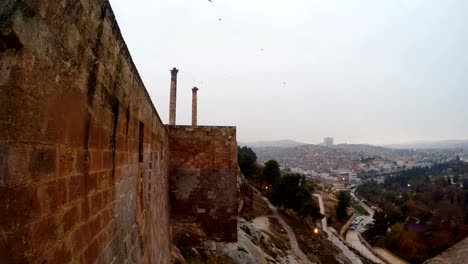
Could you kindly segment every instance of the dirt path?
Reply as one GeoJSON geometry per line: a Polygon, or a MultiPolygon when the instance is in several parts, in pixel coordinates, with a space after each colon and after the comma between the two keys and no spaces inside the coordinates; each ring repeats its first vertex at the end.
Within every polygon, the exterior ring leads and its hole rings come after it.
{"type": "Polygon", "coordinates": [[[267,231],[269,231],[269,221],[267,216],[261,216],[256,218],[251,221],[252,226],[256,227],[255,228],[267,231]]]}
{"type": "Polygon", "coordinates": [[[267,198],[263,197],[261,198],[267,203],[269,207],[273,212],[274,215],[281,224],[283,228],[287,233],[290,240],[291,251],[292,253],[295,257],[299,264],[300,263],[312,263],[302,251],[299,247],[296,237],[292,229],[291,228],[283,219],[279,214],[276,208],[269,202],[267,198]]]}
{"type": "Polygon", "coordinates": [[[258,193],[267,204],[268,206],[272,211],[274,215],[283,227],[283,228],[287,233],[288,235],[291,248],[291,252],[294,256],[297,262],[301,264],[305,264],[312,263],[302,251],[299,247],[296,236],[291,228],[283,219],[278,212],[276,208],[271,204],[267,198],[263,197],[259,191],[255,188],[251,186],[254,191],[258,193]]]}

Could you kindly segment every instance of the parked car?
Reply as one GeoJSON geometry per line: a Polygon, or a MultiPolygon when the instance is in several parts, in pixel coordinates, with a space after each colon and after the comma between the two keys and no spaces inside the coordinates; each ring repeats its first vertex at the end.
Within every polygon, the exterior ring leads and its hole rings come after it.
{"type": "Polygon", "coordinates": [[[356,226],[354,225],[350,225],[348,229],[351,230],[355,230],[356,228],[356,226]]]}

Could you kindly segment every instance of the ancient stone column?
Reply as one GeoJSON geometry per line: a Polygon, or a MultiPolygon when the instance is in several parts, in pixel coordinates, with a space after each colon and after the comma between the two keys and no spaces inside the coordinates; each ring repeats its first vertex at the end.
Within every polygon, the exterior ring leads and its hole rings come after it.
{"type": "Polygon", "coordinates": [[[178,69],[177,69],[174,67],[171,71],[171,82],[170,101],[169,120],[169,125],[175,125],[176,115],[176,99],[177,81],[177,77],[178,69]]]}
{"type": "Polygon", "coordinates": [[[196,127],[197,125],[197,91],[200,90],[196,87],[195,86],[192,90],[192,126],[196,127]]]}

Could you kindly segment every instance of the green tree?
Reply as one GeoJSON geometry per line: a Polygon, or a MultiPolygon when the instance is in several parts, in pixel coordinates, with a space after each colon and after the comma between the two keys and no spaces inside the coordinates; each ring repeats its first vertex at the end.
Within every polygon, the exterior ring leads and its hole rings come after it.
{"type": "Polygon", "coordinates": [[[278,180],[270,194],[269,198],[273,204],[279,207],[283,207],[283,210],[288,209],[286,208],[296,209],[298,199],[297,195],[300,191],[300,186],[301,174],[287,174],[278,180]]]}
{"type": "Polygon", "coordinates": [[[288,174],[279,178],[269,196],[271,202],[278,207],[282,207],[284,212],[287,209],[292,209],[300,216],[302,221],[309,216],[314,220],[323,218],[318,206],[312,198],[311,191],[312,188],[308,185],[304,176],[299,174],[288,174]]]}
{"type": "Polygon", "coordinates": [[[341,221],[345,221],[346,220],[348,216],[347,213],[347,209],[350,205],[350,202],[351,198],[349,192],[345,191],[340,191],[338,195],[338,203],[336,207],[336,211],[337,219],[341,221]]]}
{"type": "Polygon", "coordinates": [[[312,221],[316,221],[317,219],[321,219],[325,216],[320,213],[320,211],[319,207],[312,198],[310,198],[305,201],[304,202],[298,212],[298,213],[301,217],[301,223],[303,223],[303,221],[306,217],[310,216],[312,219],[312,221]]]}
{"type": "Polygon", "coordinates": [[[387,216],[387,220],[390,224],[391,225],[393,224],[404,220],[404,216],[402,212],[399,208],[395,207],[393,207],[388,211],[387,216]]]}
{"type": "Polygon", "coordinates": [[[391,231],[386,236],[385,243],[386,247],[392,250],[394,250],[397,248],[403,229],[402,227],[398,222],[391,227],[391,231]]]}
{"type": "Polygon", "coordinates": [[[277,180],[279,179],[281,175],[280,172],[280,167],[277,161],[275,160],[269,160],[264,164],[265,166],[263,170],[263,177],[266,182],[267,185],[275,185],[277,180]]]}
{"type": "Polygon", "coordinates": [[[376,181],[372,180],[370,180],[358,186],[356,192],[367,200],[369,200],[370,201],[372,197],[376,195],[381,194],[381,188],[379,188],[378,184],[376,181]]]}
{"type": "Polygon", "coordinates": [[[379,235],[381,236],[386,234],[387,232],[388,226],[386,217],[385,213],[380,211],[376,211],[374,214],[373,219],[375,220],[375,224],[373,228],[371,228],[371,233],[375,236],[379,235]]]}
{"type": "Polygon", "coordinates": [[[245,146],[241,148],[239,145],[237,149],[238,153],[238,164],[242,174],[249,178],[253,178],[254,175],[256,171],[257,166],[256,165],[257,157],[255,153],[252,149],[245,146]]]}

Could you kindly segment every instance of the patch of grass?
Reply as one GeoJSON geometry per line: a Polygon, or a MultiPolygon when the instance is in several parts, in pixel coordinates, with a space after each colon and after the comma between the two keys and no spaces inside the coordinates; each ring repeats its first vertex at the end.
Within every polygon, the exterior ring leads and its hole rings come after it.
{"type": "Polygon", "coordinates": [[[367,215],[366,216],[370,214],[363,208],[363,207],[358,204],[352,203],[351,206],[354,210],[356,210],[359,214],[363,215],[367,215]]]}
{"type": "Polygon", "coordinates": [[[329,221],[329,226],[333,227],[338,233],[346,222],[341,221],[337,219],[336,212],[336,206],[337,202],[331,199],[324,197],[323,198],[323,199],[325,211],[326,216],[329,221]]]}
{"type": "Polygon", "coordinates": [[[283,240],[283,239],[272,233],[268,232],[265,231],[265,233],[271,238],[273,245],[278,249],[285,253],[280,255],[284,256],[286,255],[286,251],[290,249],[289,244],[283,240]]]}
{"type": "Polygon", "coordinates": [[[199,239],[194,236],[186,235],[180,235],[174,238],[174,243],[176,246],[180,251],[183,257],[187,260],[191,259],[195,259],[198,257],[194,251],[191,249],[194,248],[199,247],[201,244],[199,240],[199,239]]]}
{"type": "Polygon", "coordinates": [[[266,203],[259,194],[255,192],[251,189],[249,189],[245,198],[244,199],[245,203],[240,215],[242,217],[248,221],[250,221],[254,219],[259,216],[272,214],[271,210],[266,203]]]}
{"type": "Polygon", "coordinates": [[[313,229],[315,228],[315,224],[307,220],[302,224],[300,218],[292,214],[287,214],[289,215],[282,214],[283,218],[292,229],[296,236],[300,249],[305,253],[309,260],[316,263],[336,263],[335,256],[338,252],[335,252],[332,244],[325,238],[321,236],[325,235],[320,231],[319,235],[313,233],[313,229]]]}

